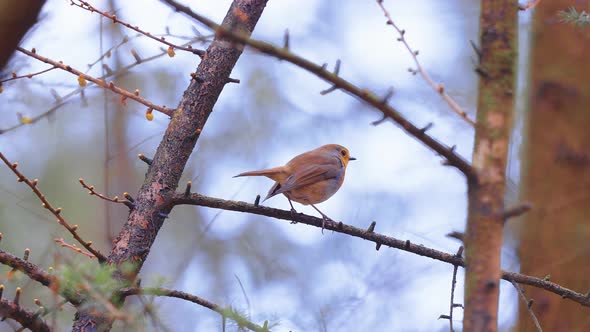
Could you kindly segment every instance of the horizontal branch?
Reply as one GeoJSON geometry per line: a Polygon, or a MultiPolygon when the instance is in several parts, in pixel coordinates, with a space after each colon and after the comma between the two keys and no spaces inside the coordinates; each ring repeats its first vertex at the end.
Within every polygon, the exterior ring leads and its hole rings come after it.
{"type": "Polygon", "coordinates": [[[271,44],[253,39],[246,34],[239,31],[235,31],[222,27],[211,20],[199,14],[192,11],[187,7],[173,0],[162,0],[178,11],[183,13],[200,22],[206,26],[216,31],[217,35],[227,38],[235,42],[245,44],[263,53],[291,63],[305,70],[330,83],[337,88],[342,90],[372,106],[383,113],[383,115],[391,119],[407,132],[423,143],[437,153],[447,159],[447,164],[455,167],[465,174],[468,179],[472,180],[476,180],[476,171],[469,163],[455,152],[453,147],[446,146],[427,134],[426,132],[409,121],[380,97],[368,90],[359,88],[348,81],[342,78],[336,73],[327,70],[325,66],[316,64],[291,52],[287,48],[277,47],[271,44]]]}
{"type": "MultiPolygon", "coordinates": [[[[194,193],[187,195],[183,193],[175,193],[169,197],[169,204],[174,205],[194,205],[220,209],[261,215],[278,219],[297,222],[321,228],[323,223],[325,229],[340,233],[346,234],[375,243],[378,250],[381,246],[394,248],[454,265],[465,267],[465,263],[462,257],[413,243],[377,233],[370,229],[362,229],[340,222],[336,222],[299,213],[256,205],[243,202],[218,199],[194,193]]],[[[590,307],[590,298],[585,294],[576,292],[553,282],[544,279],[513,272],[502,271],[502,279],[543,289],[560,296],[565,299],[569,299],[586,307],[590,307]]]]}
{"type": "Polygon", "coordinates": [[[146,288],[128,287],[120,290],[119,295],[125,297],[132,295],[148,295],[170,297],[181,299],[200,305],[218,313],[223,316],[233,320],[241,327],[245,327],[252,331],[261,332],[267,332],[269,331],[268,327],[260,326],[248,320],[230,308],[225,308],[202,298],[191,294],[180,291],[163,288],[146,288]]]}

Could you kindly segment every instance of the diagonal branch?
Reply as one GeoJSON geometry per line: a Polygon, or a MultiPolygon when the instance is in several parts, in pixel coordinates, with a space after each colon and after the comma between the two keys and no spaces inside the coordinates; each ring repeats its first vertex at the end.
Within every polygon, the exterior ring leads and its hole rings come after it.
{"type": "Polygon", "coordinates": [[[148,107],[148,109],[153,109],[172,117],[173,112],[175,111],[164,106],[160,106],[150,102],[147,100],[139,96],[139,93],[132,93],[114,85],[112,81],[108,83],[104,80],[90,76],[61,62],[55,61],[49,58],[38,55],[35,49],[30,51],[17,46],[18,51],[38,60],[45,63],[50,64],[60,69],[78,76],[79,85],[86,85],[85,80],[88,80],[105,89],[110,90],[120,95],[124,98],[132,99],[148,107]]]}
{"type": "Polygon", "coordinates": [[[19,323],[24,327],[29,329],[34,332],[50,332],[51,329],[40,317],[43,311],[43,308],[41,308],[35,313],[28,310],[16,303],[2,299],[0,299],[0,315],[3,319],[7,318],[11,318],[19,323]]]}
{"type": "MultiPolygon", "coordinates": [[[[227,84],[230,74],[242,52],[242,48],[227,42],[222,36],[217,36],[208,48],[178,106],[148,169],[144,183],[135,198],[134,207],[118,236],[106,263],[118,266],[126,264],[125,273],[118,271],[113,277],[119,280],[134,280],[146,259],[161,227],[171,208],[163,203],[165,195],[175,191],[189,157],[223,88],[227,84]]],[[[234,0],[222,24],[227,27],[234,27],[247,34],[253,30],[265,7],[267,0],[234,0]]],[[[84,331],[109,330],[113,320],[100,312],[80,309],[72,331],[84,331]]],[[[122,301],[115,304],[122,305],[122,301]]]]}
{"type": "Polygon", "coordinates": [[[384,116],[389,118],[396,122],[400,127],[437,153],[445,158],[447,164],[455,167],[465,174],[468,179],[475,180],[477,175],[475,171],[469,163],[455,152],[453,147],[446,146],[427,134],[420,128],[409,121],[396,110],[381,98],[369,91],[358,87],[334,73],[329,71],[323,66],[314,63],[291,52],[287,49],[282,47],[277,47],[265,42],[256,40],[251,38],[246,34],[238,30],[219,25],[207,18],[199,14],[192,11],[187,7],[173,0],[161,0],[176,10],[183,13],[216,31],[216,35],[224,37],[238,43],[245,44],[263,53],[289,62],[312,73],[318,77],[330,83],[340,89],[372,106],[383,113],[384,116]]]}
{"type": "MultiPolygon", "coordinates": [[[[321,228],[323,222],[326,230],[331,230],[338,233],[346,234],[375,243],[377,249],[384,246],[401,250],[450,264],[465,267],[465,261],[455,254],[447,253],[421,245],[412,243],[408,240],[403,240],[377,233],[371,229],[362,229],[339,222],[335,222],[299,213],[294,214],[290,211],[272,208],[236,201],[214,198],[194,193],[187,196],[183,191],[170,195],[167,200],[169,206],[182,205],[194,205],[239,212],[244,212],[289,221],[293,221],[321,228]]],[[[507,281],[513,281],[549,291],[558,295],[565,299],[569,299],[583,306],[590,308],[590,298],[583,294],[569,289],[560,285],[544,279],[508,271],[501,271],[501,278],[507,281]]]]}
{"type": "MultiPolygon", "coordinates": [[[[55,277],[48,273],[38,266],[13,255],[7,252],[0,250],[0,264],[12,267],[14,269],[20,271],[26,275],[31,279],[40,283],[45,286],[50,288],[54,287],[53,283],[55,277]]],[[[64,291],[59,293],[69,302],[76,306],[81,303],[81,299],[76,296],[74,292],[64,291]]]]}
{"type": "Polygon", "coordinates": [[[100,252],[92,247],[92,241],[86,241],[81,238],[77,231],[78,225],[70,225],[61,214],[62,208],[54,208],[37,186],[38,181],[36,178],[32,181],[17,169],[18,163],[11,163],[0,151],[0,159],[10,168],[13,173],[17,175],[17,182],[23,182],[28,186],[29,186],[42,203],[43,207],[51,212],[57,219],[59,224],[66,228],[77,241],[101,262],[105,261],[106,259],[100,252]]]}
{"type": "Polygon", "coordinates": [[[403,43],[405,47],[411,55],[416,66],[416,69],[410,69],[411,72],[415,74],[416,70],[430,86],[435,91],[446,101],[453,111],[472,126],[475,126],[475,122],[467,116],[467,114],[450,95],[447,94],[442,84],[437,84],[423,68],[418,59],[418,51],[411,48],[405,37],[405,30],[399,28],[392,19],[390,14],[383,4],[383,0],[377,0],[377,2],[387,19],[387,24],[392,26],[397,31],[400,36],[397,40],[403,43]]]}

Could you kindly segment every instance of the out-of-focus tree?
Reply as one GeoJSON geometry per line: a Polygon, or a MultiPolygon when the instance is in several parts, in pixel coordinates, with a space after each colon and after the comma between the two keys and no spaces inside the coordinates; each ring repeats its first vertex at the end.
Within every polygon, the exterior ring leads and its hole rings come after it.
{"type": "MultiPolygon", "coordinates": [[[[526,125],[522,195],[522,199],[533,204],[533,210],[520,221],[520,249],[521,271],[526,274],[550,278],[551,280],[577,290],[588,289],[587,278],[590,273],[590,219],[590,115],[590,67],[587,62],[590,57],[590,30],[562,22],[557,14],[572,4],[570,0],[541,1],[534,14],[530,68],[530,102],[526,125]]],[[[534,300],[533,305],[544,331],[584,331],[590,329],[587,310],[560,297],[534,288],[527,288],[527,294],[534,300]]],[[[526,306],[520,306],[517,331],[536,331],[526,306]]]]}

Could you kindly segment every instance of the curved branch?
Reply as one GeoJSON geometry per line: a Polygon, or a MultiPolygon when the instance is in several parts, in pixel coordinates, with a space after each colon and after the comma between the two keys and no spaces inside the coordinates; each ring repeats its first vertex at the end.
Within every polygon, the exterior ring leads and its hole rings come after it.
{"type": "Polygon", "coordinates": [[[448,147],[427,134],[425,129],[420,128],[409,121],[394,108],[387,104],[387,98],[381,98],[368,90],[359,88],[335,73],[328,71],[325,66],[316,64],[291,52],[286,48],[277,47],[271,44],[253,39],[239,30],[224,27],[201,15],[192,11],[187,7],[173,0],[161,0],[176,10],[183,13],[216,31],[216,36],[222,36],[236,42],[247,45],[263,53],[291,63],[305,70],[330,83],[335,87],[342,90],[372,106],[383,113],[384,117],[390,118],[398,124],[401,128],[447,160],[446,163],[457,168],[469,179],[475,181],[478,174],[471,165],[454,151],[454,147],[448,147]]]}
{"type": "MultiPolygon", "coordinates": [[[[325,229],[340,233],[346,234],[375,243],[377,250],[382,246],[390,247],[458,266],[465,267],[465,261],[461,257],[424,246],[412,243],[408,240],[402,240],[374,232],[371,228],[366,230],[339,222],[335,222],[299,213],[294,214],[290,211],[272,208],[236,201],[214,198],[194,193],[189,195],[182,193],[175,193],[169,197],[169,205],[194,205],[233,211],[250,213],[288,221],[293,221],[321,228],[324,222],[325,229]]],[[[558,295],[565,299],[569,299],[586,307],[590,307],[590,297],[544,279],[513,272],[501,271],[501,278],[507,281],[520,283],[543,289],[558,295]]]]}
{"type": "Polygon", "coordinates": [[[148,295],[170,297],[181,299],[194,303],[207,308],[235,321],[240,327],[245,327],[253,331],[260,332],[269,332],[268,328],[258,325],[248,320],[231,308],[225,308],[200,297],[180,291],[163,288],[143,288],[132,287],[121,289],[119,293],[121,297],[125,297],[133,295],[148,295]]]}

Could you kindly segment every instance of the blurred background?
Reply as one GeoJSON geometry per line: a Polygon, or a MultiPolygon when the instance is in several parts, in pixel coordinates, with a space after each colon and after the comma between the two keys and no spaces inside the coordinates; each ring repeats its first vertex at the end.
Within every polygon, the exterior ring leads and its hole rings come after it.
{"type": "MultiPolygon", "coordinates": [[[[464,231],[466,212],[466,183],[458,170],[441,165],[441,159],[389,121],[377,126],[370,125],[382,115],[339,91],[323,96],[318,93],[330,85],[294,66],[246,49],[231,76],[242,82],[226,85],[187,165],[181,185],[191,180],[195,192],[219,198],[253,202],[257,194],[264,195],[273,182],[265,178],[231,178],[240,172],[282,165],[295,155],[331,142],[346,146],[358,160],[350,163],[343,188],[319,208],[332,218],[364,229],[374,220],[378,232],[454,254],[461,243],[445,235],[452,231],[464,231]]],[[[179,206],[165,223],[141,272],[142,286],[159,285],[192,293],[219,304],[230,305],[259,324],[268,319],[276,331],[448,331],[448,321],[436,318],[448,313],[453,266],[385,247],[378,251],[368,242],[306,226],[254,215],[197,207],[179,206]]],[[[58,69],[36,77],[3,83],[0,130],[13,128],[0,134],[0,150],[30,178],[40,178],[39,186],[54,205],[63,207],[63,215],[105,254],[127,217],[126,206],[107,203],[87,194],[77,181],[81,177],[107,195],[135,194],[143,182],[146,166],[136,155],[153,156],[169,120],[158,112],[151,123],[145,119],[145,106],[130,100],[123,104],[119,96],[90,84],[82,92],[75,76],[58,69]],[[19,125],[23,118],[47,114],[31,125],[19,125]]],[[[290,32],[290,50],[317,63],[342,61],[340,75],[357,85],[385,95],[390,87],[396,89],[390,103],[419,127],[434,122],[430,134],[449,145],[457,145],[457,153],[470,160],[475,130],[453,113],[446,103],[418,76],[407,71],[415,65],[374,1],[336,0],[270,0],[252,37],[280,45],[286,28],[290,32]]],[[[178,50],[172,59],[161,44],[61,0],[47,0],[38,23],[20,45],[97,77],[104,75],[130,92],[137,88],[145,98],[157,104],[176,107],[200,58],[178,50]],[[144,60],[137,65],[133,50],[144,60]]],[[[476,56],[469,42],[478,40],[478,1],[389,1],[385,5],[413,48],[420,51],[419,60],[426,71],[475,119],[477,91],[476,56]]],[[[30,190],[14,181],[14,176],[4,165],[0,169],[0,230],[3,234],[2,249],[17,254],[31,248],[31,261],[46,268],[64,263],[87,264],[87,258],[54,244],[54,237],[73,242],[70,235],[45,211],[30,190]]],[[[192,42],[194,47],[206,48],[212,33],[157,1],[94,0],[91,4],[151,33],[178,44],[192,42]]],[[[140,321],[133,329],[153,331],[221,331],[221,317],[210,310],[177,299],[155,298],[154,303],[160,322],[140,321]]],[[[31,306],[33,297],[54,302],[48,291],[18,274],[11,279],[2,274],[6,294],[12,294],[17,286],[24,287],[24,305],[31,306]]],[[[508,331],[517,317],[516,294],[510,285],[502,283],[500,305],[500,330],[508,331]]],[[[522,123],[520,115],[516,122],[509,169],[511,201],[516,200],[522,123]]],[[[229,0],[190,1],[190,8],[220,23],[230,5],[229,0]]],[[[32,73],[48,66],[17,52],[2,75],[32,73]]],[[[530,12],[520,14],[521,64],[526,63],[530,12]]],[[[505,269],[519,271],[511,235],[507,234],[503,263],[505,269]]],[[[70,328],[74,310],[68,306],[57,316],[60,329],[70,328]]],[[[263,204],[289,210],[286,198],[277,196],[263,204]]],[[[461,269],[454,301],[462,303],[464,283],[461,269]]],[[[462,310],[456,309],[455,328],[461,330],[462,310]]],[[[296,204],[297,211],[316,216],[315,210],[296,204]]],[[[136,298],[127,306],[142,317],[136,298]]],[[[0,330],[12,331],[15,323],[0,323],[0,330]]]]}

